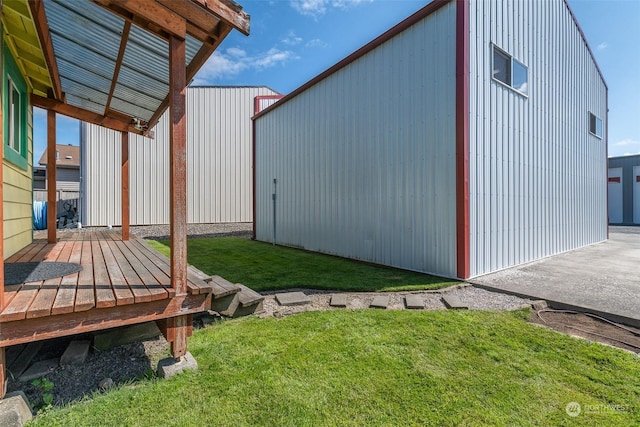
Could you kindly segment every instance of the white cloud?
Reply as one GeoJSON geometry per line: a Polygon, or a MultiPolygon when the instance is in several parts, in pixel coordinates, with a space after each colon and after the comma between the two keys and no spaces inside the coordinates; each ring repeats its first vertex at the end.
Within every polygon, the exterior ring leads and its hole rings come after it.
{"type": "Polygon", "coordinates": [[[605,42],[603,42],[601,43],[597,46],[598,51],[599,50],[603,50],[607,48],[608,48],[608,44],[605,42]]]}
{"type": "Polygon", "coordinates": [[[625,156],[636,155],[640,154],[640,151],[636,152],[626,152],[622,155],[625,156]]]}
{"type": "Polygon", "coordinates": [[[226,51],[230,56],[238,58],[245,57],[246,55],[246,51],[236,47],[230,47],[232,48],[228,48],[226,51]]]}
{"type": "Polygon", "coordinates": [[[290,3],[293,8],[300,14],[308,16],[317,17],[325,14],[329,8],[335,8],[344,9],[364,3],[374,1],[372,0],[291,0],[290,3]]]}
{"type": "Polygon", "coordinates": [[[314,48],[318,47],[320,48],[324,48],[328,47],[328,44],[319,39],[316,38],[309,41],[305,44],[305,47],[310,48],[314,48]]]}
{"type": "Polygon", "coordinates": [[[283,51],[276,48],[272,48],[265,53],[258,56],[252,60],[251,65],[258,68],[262,69],[271,67],[276,65],[279,63],[283,63],[292,58],[298,58],[290,51],[283,51]]]}
{"type": "Polygon", "coordinates": [[[638,147],[640,150],[640,141],[633,140],[629,138],[613,143],[615,144],[612,145],[620,147],[625,146],[630,147],[628,146],[634,147],[638,147]]]}
{"type": "Polygon", "coordinates": [[[294,46],[298,45],[303,42],[302,38],[296,35],[294,31],[290,31],[286,37],[282,40],[282,44],[283,43],[290,46],[294,46]]]}
{"type": "Polygon", "coordinates": [[[239,48],[233,47],[228,49],[223,53],[217,51],[210,57],[200,70],[194,79],[193,85],[203,85],[210,84],[214,81],[220,79],[233,77],[246,70],[251,69],[261,70],[282,64],[290,60],[299,58],[294,53],[288,50],[281,50],[276,48],[272,48],[265,52],[254,55],[248,55],[247,52],[239,48]]]}

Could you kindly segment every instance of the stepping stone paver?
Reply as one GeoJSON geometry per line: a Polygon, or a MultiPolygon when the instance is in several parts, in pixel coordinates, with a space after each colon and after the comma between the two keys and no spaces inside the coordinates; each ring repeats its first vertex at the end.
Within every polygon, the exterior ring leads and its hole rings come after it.
{"type": "Polygon", "coordinates": [[[468,305],[464,304],[456,295],[450,294],[446,294],[442,296],[442,299],[447,308],[452,309],[468,309],[468,305]]]}
{"type": "Polygon", "coordinates": [[[275,298],[278,303],[283,306],[302,305],[310,303],[310,298],[302,292],[296,292],[279,293],[275,295],[275,298]]]}
{"type": "Polygon", "coordinates": [[[89,351],[91,342],[88,340],[75,340],[70,342],[70,343],[60,359],[60,366],[69,365],[80,365],[85,361],[89,351]]]}
{"type": "Polygon", "coordinates": [[[377,308],[386,309],[389,303],[390,297],[387,295],[378,295],[377,297],[376,295],[370,305],[371,308],[377,308]]]}
{"type": "Polygon", "coordinates": [[[33,418],[32,413],[32,409],[26,396],[22,391],[15,391],[17,392],[8,393],[4,398],[0,400],[0,425],[10,427],[21,427],[33,418]]]}
{"type": "Polygon", "coordinates": [[[23,382],[27,382],[37,378],[43,377],[59,366],[60,358],[55,358],[53,359],[43,360],[35,363],[32,365],[20,376],[19,380],[23,382]]]}
{"type": "Polygon", "coordinates": [[[344,294],[333,294],[330,301],[330,306],[337,307],[346,307],[347,303],[347,296],[344,294]]]}
{"type": "Polygon", "coordinates": [[[177,360],[172,357],[170,357],[160,360],[158,363],[157,373],[160,378],[170,378],[187,370],[197,370],[198,366],[197,362],[190,352],[187,352],[184,356],[177,360]]]}
{"type": "Polygon", "coordinates": [[[405,296],[405,304],[407,309],[424,309],[425,305],[423,300],[421,296],[413,294],[410,294],[405,296]]]}

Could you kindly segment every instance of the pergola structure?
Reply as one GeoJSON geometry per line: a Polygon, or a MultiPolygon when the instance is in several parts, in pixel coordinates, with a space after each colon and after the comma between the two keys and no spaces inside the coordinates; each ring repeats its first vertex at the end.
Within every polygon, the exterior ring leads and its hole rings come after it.
{"type": "MultiPolygon", "coordinates": [[[[249,30],[249,16],[232,0],[92,0],[15,0],[1,5],[5,23],[5,41],[13,46],[31,88],[31,105],[48,110],[47,129],[48,165],[56,165],[56,114],[61,114],[122,132],[122,241],[129,241],[129,201],[128,132],[147,134],[168,107],[170,116],[170,231],[171,237],[170,276],[176,298],[188,294],[186,190],[186,85],[233,28],[248,36],[249,30]]],[[[191,326],[189,316],[179,306],[175,311],[163,313],[166,319],[165,335],[171,337],[173,357],[180,358],[186,353],[186,339],[191,326]]],[[[53,167],[48,169],[48,243],[56,243],[56,175],[53,167]]],[[[5,308],[3,233],[0,226],[0,311],[5,308]]],[[[4,344],[0,349],[0,365],[4,365],[4,344]]],[[[0,370],[0,384],[4,384],[4,366],[0,370]]],[[[0,203],[0,220],[3,215],[0,203]]]]}

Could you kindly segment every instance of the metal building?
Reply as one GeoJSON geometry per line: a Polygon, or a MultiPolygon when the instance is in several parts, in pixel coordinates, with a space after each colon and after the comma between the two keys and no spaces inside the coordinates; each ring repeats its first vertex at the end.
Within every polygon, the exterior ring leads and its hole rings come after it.
{"type": "Polygon", "coordinates": [[[436,0],[254,117],[256,155],[255,238],[390,266],[466,279],[607,239],[606,199],[607,86],[590,49],[566,1],[558,0],[545,2],[511,1],[436,0]]]}
{"type": "Polygon", "coordinates": [[[629,225],[640,225],[640,155],[634,155],[608,158],[608,163],[609,167],[608,174],[608,211],[610,224],[629,225]]]}
{"type": "MultiPolygon", "coordinates": [[[[188,87],[187,92],[187,175],[188,223],[251,222],[253,217],[252,196],[252,149],[251,140],[252,127],[251,116],[282,97],[267,87],[188,87]]],[[[121,225],[121,133],[84,122],[81,127],[82,183],[82,223],[89,226],[121,225]]],[[[168,176],[169,152],[168,114],[164,114],[155,127],[153,139],[129,134],[130,194],[130,224],[169,224],[168,176]]]]}

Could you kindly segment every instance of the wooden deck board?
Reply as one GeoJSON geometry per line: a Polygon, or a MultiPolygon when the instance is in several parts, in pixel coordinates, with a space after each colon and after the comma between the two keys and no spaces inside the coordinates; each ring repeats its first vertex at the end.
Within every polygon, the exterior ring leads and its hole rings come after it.
{"type": "MultiPolygon", "coordinates": [[[[45,280],[27,311],[26,318],[42,317],[50,315],[57,293],[62,281],[62,277],[52,278],[54,279],[45,280]]],[[[44,257],[45,261],[49,261],[68,262],[71,252],[64,243],[59,243],[54,245],[44,257]]]]}
{"type": "MultiPolygon", "coordinates": [[[[153,249],[145,242],[140,239],[133,243],[146,252],[151,260],[168,275],[170,275],[170,267],[168,259],[153,249]]],[[[189,274],[187,283],[189,292],[195,294],[211,293],[211,286],[199,278],[194,275],[190,265],[188,268],[189,274]]]]}
{"type": "Polygon", "coordinates": [[[125,279],[107,242],[104,240],[99,242],[102,250],[107,270],[116,299],[116,305],[120,306],[122,305],[133,304],[135,301],[133,294],[129,288],[125,279]]]}
{"type": "Polygon", "coordinates": [[[95,294],[93,276],[93,259],[91,249],[91,242],[82,240],[82,247],[81,261],[82,269],[79,273],[79,276],[77,284],[76,299],[74,307],[74,312],[85,311],[95,307],[95,294]]]}
{"type": "MultiPolygon", "coordinates": [[[[83,268],[80,272],[44,281],[5,286],[5,306],[0,315],[0,322],[25,321],[51,316],[66,315],[100,309],[115,309],[121,306],[177,298],[170,275],[170,265],[168,259],[139,239],[134,237],[127,241],[122,241],[119,232],[102,230],[98,232],[71,232],[59,233],[59,242],[50,244],[44,239],[35,241],[12,256],[5,262],[54,261],[81,264],[83,268]]],[[[194,268],[188,267],[188,294],[207,296],[211,291],[211,285],[202,280],[205,275],[194,268]]]]}
{"type": "Polygon", "coordinates": [[[167,298],[167,293],[153,275],[149,272],[144,263],[139,262],[139,260],[129,249],[131,245],[121,241],[115,241],[116,245],[120,249],[122,253],[130,262],[133,269],[141,280],[141,284],[146,287],[149,293],[149,300],[158,300],[167,298]]]}
{"type": "Polygon", "coordinates": [[[25,319],[27,310],[36,296],[43,282],[34,282],[26,283],[21,287],[19,291],[11,301],[0,314],[0,322],[4,322],[25,319]]]}
{"type": "Polygon", "coordinates": [[[107,242],[127,283],[133,294],[136,303],[148,302],[153,300],[149,291],[142,283],[135,270],[131,266],[125,256],[118,247],[115,241],[107,241],[107,242]]]}
{"type": "Polygon", "coordinates": [[[91,245],[93,260],[94,280],[96,303],[96,308],[116,307],[116,299],[112,288],[103,253],[99,241],[95,240],[91,241],[91,245]]]}
{"type": "MultiPolygon", "coordinates": [[[[77,282],[79,277],[79,273],[75,273],[63,277],[50,314],[55,315],[71,313],[74,311],[74,306],[77,287],[77,282]]],[[[81,263],[81,255],[82,243],[74,240],[64,242],[64,253],[69,252],[68,261],[74,263],[81,263]]]]}
{"type": "Polygon", "coordinates": [[[167,292],[169,297],[175,296],[175,290],[172,286],[170,275],[166,273],[153,262],[148,262],[150,259],[150,254],[144,254],[135,241],[128,245],[128,247],[132,255],[141,262],[145,263],[146,268],[163,288],[167,292]]]}

